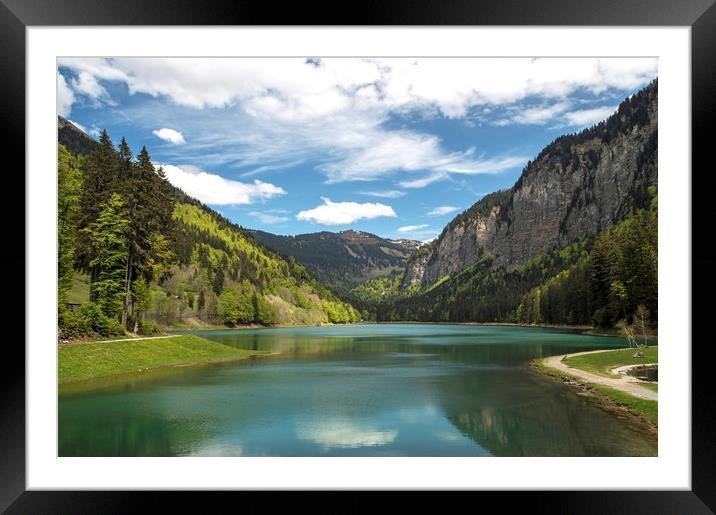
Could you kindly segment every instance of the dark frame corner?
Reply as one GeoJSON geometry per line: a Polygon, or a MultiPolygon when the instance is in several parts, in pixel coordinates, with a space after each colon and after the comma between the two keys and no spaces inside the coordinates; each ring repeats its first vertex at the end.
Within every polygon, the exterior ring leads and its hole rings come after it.
{"type": "MultiPolygon", "coordinates": [[[[4,136],[5,149],[25,149],[25,27],[41,25],[464,25],[691,26],[692,55],[692,168],[697,172],[686,178],[692,185],[692,274],[700,278],[692,287],[692,320],[702,333],[713,303],[711,292],[716,291],[716,252],[697,238],[713,234],[711,207],[714,188],[714,170],[709,130],[716,117],[716,0],[602,0],[596,3],[585,0],[533,0],[529,3],[516,0],[457,0],[445,5],[425,0],[368,1],[347,16],[340,3],[321,11],[296,3],[278,9],[270,4],[242,0],[203,2],[199,0],[105,0],[99,3],[87,0],[0,0],[0,67],[3,79],[0,83],[0,118],[5,126],[4,136]]],[[[714,389],[709,376],[709,341],[704,337],[692,350],[692,491],[610,492],[482,492],[500,503],[529,502],[530,510],[542,513],[714,513],[716,509],[716,455],[714,389]]],[[[25,491],[25,351],[15,339],[7,339],[5,359],[14,366],[5,366],[1,377],[0,448],[0,511],[11,513],[59,513],[114,512],[146,509],[147,497],[179,501],[186,510],[187,494],[154,493],[25,491]]],[[[24,243],[21,252],[0,255],[4,270],[25,270],[24,243]]],[[[25,225],[11,222],[4,228],[9,241],[25,241],[25,225]]],[[[14,196],[24,213],[25,175],[15,172],[14,196]]],[[[25,169],[24,152],[17,152],[16,170],[25,169]]],[[[20,274],[13,274],[17,291],[25,291],[20,274]]]]}

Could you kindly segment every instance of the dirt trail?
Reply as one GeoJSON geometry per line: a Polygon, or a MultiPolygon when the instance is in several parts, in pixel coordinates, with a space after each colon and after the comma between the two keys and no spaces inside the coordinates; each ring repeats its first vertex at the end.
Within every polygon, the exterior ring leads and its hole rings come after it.
{"type": "Polygon", "coordinates": [[[552,356],[544,359],[543,364],[549,367],[580,379],[584,381],[609,387],[623,392],[639,398],[650,400],[658,400],[658,393],[643,387],[639,383],[642,381],[632,376],[626,375],[622,375],[612,378],[584,371],[583,370],[571,367],[564,363],[561,359],[577,356],[601,352],[606,352],[603,350],[582,352],[565,355],[552,356]]]}
{"type": "Polygon", "coordinates": [[[85,341],[69,341],[65,343],[60,343],[63,345],[78,345],[87,344],[106,343],[110,343],[130,341],[152,340],[157,339],[163,339],[175,337],[181,335],[164,335],[166,336],[142,337],[135,337],[112,340],[85,341]]]}

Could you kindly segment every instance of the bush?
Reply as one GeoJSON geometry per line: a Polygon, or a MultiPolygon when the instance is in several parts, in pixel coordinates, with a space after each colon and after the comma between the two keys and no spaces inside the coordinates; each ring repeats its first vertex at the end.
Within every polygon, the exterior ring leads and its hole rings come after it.
{"type": "Polygon", "coordinates": [[[83,317],[78,316],[78,313],[64,307],[60,307],[58,311],[58,324],[60,331],[59,339],[74,339],[89,336],[92,332],[83,317]]]}
{"type": "Polygon", "coordinates": [[[80,319],[80,323],[86,328],[88,333],[96,333],[104,336],[109,330],[109,325],[108,318],[97,304],[93,302],[88,302],[83,304],[82,304],[77,313],[77,317],[80,319]]]}
{"type": "Polygon", "coordinates": [[[155,336],[160,335],[163,333],[159,326],[151,321],[147,320],[143,320],[138,322],[138,334],[144,336],[155,336]]]}
{"type": "Polygon", "coordinates": [[[107,318],[107,322],[105,326],[105,332],[100,334],[105,337],[118,336],[122,336],[126,334],[125,330],[120,321],[114,318],[107,318]]]}
{"type": "Polygon", "coordinates": [[[60,329],[60,339],[70,339],[86,337],[95,334],[105,337],[126,335],[125,331],[120,322],[116,319],[107,317],[103,312],[98,305],[92,302],[83,303],[77,311],[75,311],[62,307],[58,311],[58,325],[60,329]]]}

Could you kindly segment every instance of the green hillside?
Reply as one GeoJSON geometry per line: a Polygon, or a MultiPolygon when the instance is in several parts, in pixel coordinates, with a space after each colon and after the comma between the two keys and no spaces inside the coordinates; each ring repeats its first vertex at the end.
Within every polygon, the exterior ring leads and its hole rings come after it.
{"type": "Polygon", "coordinates": [[[71,129],[73,148],[92,149],[86,154],[73,154],[60,142],[58,149],[58,281],[60,338],[86,337],[96,334],[107,336],[123,334],[125,329],[151,335],[167,328],[204,327],[220,324],[235,325],[293,325],[356,322],[360,317],[353,307],[339,300],[292,258],[286,258],[253,239],[245,230],[169,184],[161,169],[155,170],[146,147],[135,157],[123,139],[116,149],[105,131],[98,142],[71,129]]]}

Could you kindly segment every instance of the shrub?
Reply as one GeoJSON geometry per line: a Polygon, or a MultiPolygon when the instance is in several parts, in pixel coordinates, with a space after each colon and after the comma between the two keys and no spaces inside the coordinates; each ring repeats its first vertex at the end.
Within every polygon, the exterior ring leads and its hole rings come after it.
{"type": "Polygon", "coordinates": [[[122,336],[126,334],[125,330],[120,321],[114,318],[107,318],[107,322],[105,326],[105,332],[100,334],[105,337],[118,336],[122,336]]]}
{"type": "Polygon", "coordinates": [[[59,337],[62,339],[72,339],[84,337],[90,335],[92,331],[88,326],[85,319],[73,311],[64,307],[60,307],[58,311],[58,324],[60,331],[59,337]]]}
{"type": "Polygon", "coordinates": [[[77,316],[80,320],[80,324],[87,328],[88,332],[92,333],[93,332],[101,335],[105,335],[109,331],[108,318],[97,304],[93,302],[89,302],[82,304],[77,313],[77,316]]]}
{"type": "Polygon", "coordinates": [[[138,322],[138,334],[145,336],[154,336],[161,335],[162,331],[159,326],[151,321],[147,320],[143,320],[138,322]]]}

